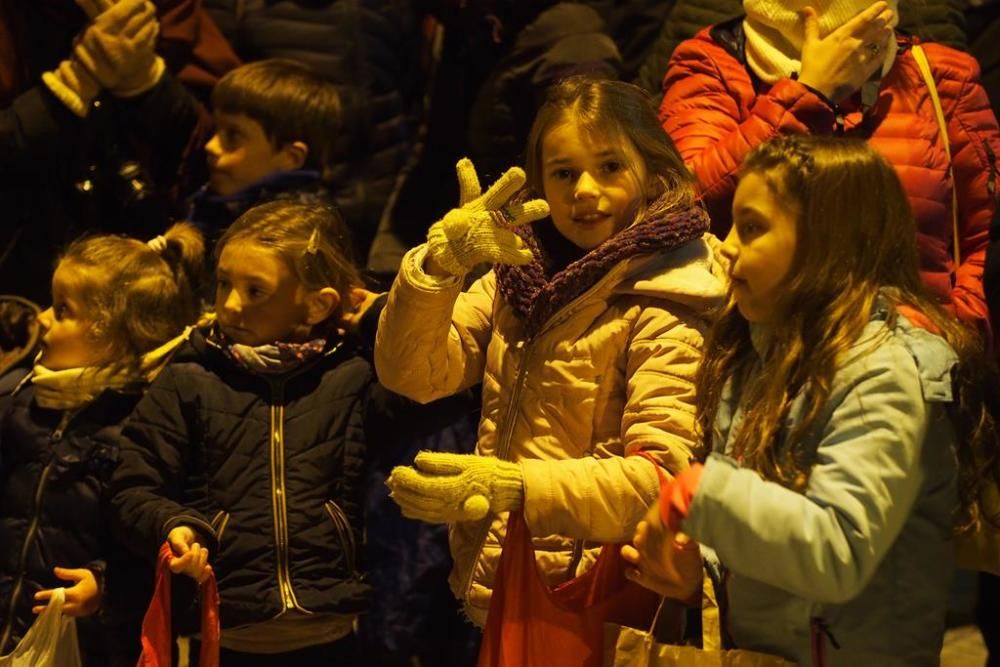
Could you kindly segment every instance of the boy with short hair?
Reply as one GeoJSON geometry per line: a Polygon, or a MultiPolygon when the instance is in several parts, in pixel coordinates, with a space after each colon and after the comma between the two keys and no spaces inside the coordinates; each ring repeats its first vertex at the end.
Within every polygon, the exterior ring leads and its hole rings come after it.
{"type": "Polygon", "coordinates": [[[327,188],[331,185],[333,157],[342,123],[342,105],[335,86],[302,64],[286,59],[268,59],[247,64],[232,70],[218,82],[212,94],[216,132],[205,146],[209,182],[192,197],[189,218],[213,242],[241,214],[253,206],[270,200],[290,198],[307,201],[332,201],[327,188]]]}

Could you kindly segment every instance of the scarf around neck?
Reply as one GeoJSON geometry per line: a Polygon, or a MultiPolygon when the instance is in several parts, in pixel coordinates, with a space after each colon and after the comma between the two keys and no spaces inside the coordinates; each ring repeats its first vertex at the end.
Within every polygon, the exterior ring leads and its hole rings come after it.
{"type": "Polygon", "coordinates": [[[35,389],[35,400],[42,407],[52,409],[75,409],[90,403],[106,390],[124,392],[137,392],[154,379],[166,364],[172,354],[189,336],[194,327],[189,326],[178,336],[142,356],[138,365],[119,366],[113,365],[52,370],[36,361],[32,371],[21,384],[30,381],[35,389]]]}
{"type": "Polygon", "coordinates": [[[228,339],[221,332],[215,331],[212,338],[228,358],[241,368],[256,373],[267,375],[280,375],[295,369],[323,354],[327,344],[327,338],[317,338],[301,343],[276,342],[271,344],[252,346],[236,343],[228,339]]]}
{"type": "Polygon", "coordinates": [[[655,218],[644,220],[623,230],[592,250],[550,275],[545,268],[550,265],[548,253],[532,226],[528,225],[518,228],[517,232],[532,251],[535,260],[524,266],[500,265],[495,266],[498,292],[525,322],[525,339],[532,339],[552,316],[599,281],[614,266],[625,260],[636,256],[670,251],[702,237],[709,227],[708,213],[696,205],[682,210],[667,212],[655,218]]]}

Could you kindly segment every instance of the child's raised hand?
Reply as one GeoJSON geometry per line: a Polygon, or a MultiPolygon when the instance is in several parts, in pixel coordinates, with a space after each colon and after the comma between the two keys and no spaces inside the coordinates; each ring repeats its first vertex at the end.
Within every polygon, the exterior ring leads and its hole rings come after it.
{"type": "MultiPolygon", "coordinates": [[[[61,612],[68,616],[81,617],[90,616],[100,608],[101,594],[100,586],[95,575],[90,569],[84,568],[71,569],[55,567],[54,572],[55,576],[62,580],[74,582],[74,585],[65,589],[65,603],[61,612]]],[[[39,591],[34,597],[35,601],[48,603],[53,594],[53,589],[39,591]]],[[[32,607],[32,613],[39,614],[44,610],[46,604],[32,607]]]]}
{"type": "Polygon", "coordinates": [[[637,583],[666,597],[685,601],[691,599],[701,590],[703,575],[702,560],[698,544],[682,533],[675,533],[661,523],[658,505],[654,503],[644,519],[637,526],[632,545],[624,545],[621,550],[621,555],[633,567],[626,570],[626,576],[637,583]]]}
{"type": "Polygon", "coordinates": [[[186,526],[179,526],[172,529],[168,535],[168,541],[176,557],[170,560],[169,567],[174,574],[183,574],[195,579],[200,585],[208,576],[212,570],[208,562],[209,553],[207,548],[202,547],[197,540],[197,535],[194,530],[186,526]]]}
{"type": "Polygon", "coordinates": [[[505,172],[483,195],[474,166],[470,160],[463,158],[456,166],[460,191],[460,207],[453,209],[429,229],[427,246],[431,272],[438,267],[445,273],[455,276],[463,276],[480,263],[525,264],[532,261],[533,255],[512,228],[546,217],[549,213],[548,203],[539,199],[516,204],[508,203],[525,183],[525,175],[522,169],[514,167],[505,172]]]}
{"type": "Polygon", "coordinates": [[[432,523],[478,520],[491,511],[498,512],[515,510],[523,505],[523,475],[518,464],[491,457],[468,454],[421,452],[416,455],[413,467],[399,466],[394,468],[386,483],[393,499],[400,507],[404,516],[432,523]]]}

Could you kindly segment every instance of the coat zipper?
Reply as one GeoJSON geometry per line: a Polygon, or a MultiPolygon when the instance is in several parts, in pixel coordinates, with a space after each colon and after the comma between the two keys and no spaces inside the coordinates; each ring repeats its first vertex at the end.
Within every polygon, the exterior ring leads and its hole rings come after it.
{"type": "Polygon", "coordinates": [[[309,613],[298,604],[292,585],[288,559],[287,494],[285,480],[284,434],[283,429],[284,416],[283,393],[280,381],[273,381],[271,385],[272,391],[272,404],[270,408],[270,463],[273,519],[275,542],[277,578],[282,601],[282,613],[290,608],[309,613]]]}
{"type": "MultiPolygon", "coordinates": [[[[41,509],[47,480],[52,470],[53,460],[50,460],[42,470],[34,493],[34,514],[30,523],[23,542],[19,558],[17,579],[13,588],[8,609],[7,623],[0,639],[0,654],[7,653],[4,649],[11,638],[17,602],[23,586],[28,553],[39,529],[41,509]]],[[[76,411],[65,411],[62,416],[56,428],[50,435],[50,442],[57,443],[62,439],[65,430],[76,411]]]]}
{"type": "MultiPolygon", "coordinates": [[[[587,297],[601,288],[606,281],[617,278],[612,271],[583,293],[568,303],[548,320],[531,340],[519,340],[513,347],[522,352],[522,358],[515,384],[505,414],[502,434],[495,456],[501,460],[509,460],[514,424],[514,415],[526,377],[533,344],[541,335],[565,320],[574,312],[574,307],[585,301],[587,297]]],[[[479,560],[493,522],[492,515],[487,515],[477,536],[474,560],[463,587],[463,599],[468,600],[475,576],[476,564],[479,560]]],[[[582,557],[582,545],[574,544],[574,554],[579,547],[582,557]]]]}

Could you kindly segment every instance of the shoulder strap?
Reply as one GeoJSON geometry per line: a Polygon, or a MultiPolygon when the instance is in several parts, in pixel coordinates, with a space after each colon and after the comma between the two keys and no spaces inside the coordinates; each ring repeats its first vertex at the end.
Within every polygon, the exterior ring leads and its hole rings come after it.
{"type": "Polygon", "coordinates": [[[948,162],[948,176],[952,183],[951,191],[952,195],[953,245],[954,258],[956,271],[961,262],[960,255],[960,243],[958,225],[957,191],[955,182],[946,121],[938,93],[925,52],[919,44],[914,44],[911,49],[931,97],[933,104],[941,138],[943,142],[948,162]]]}

